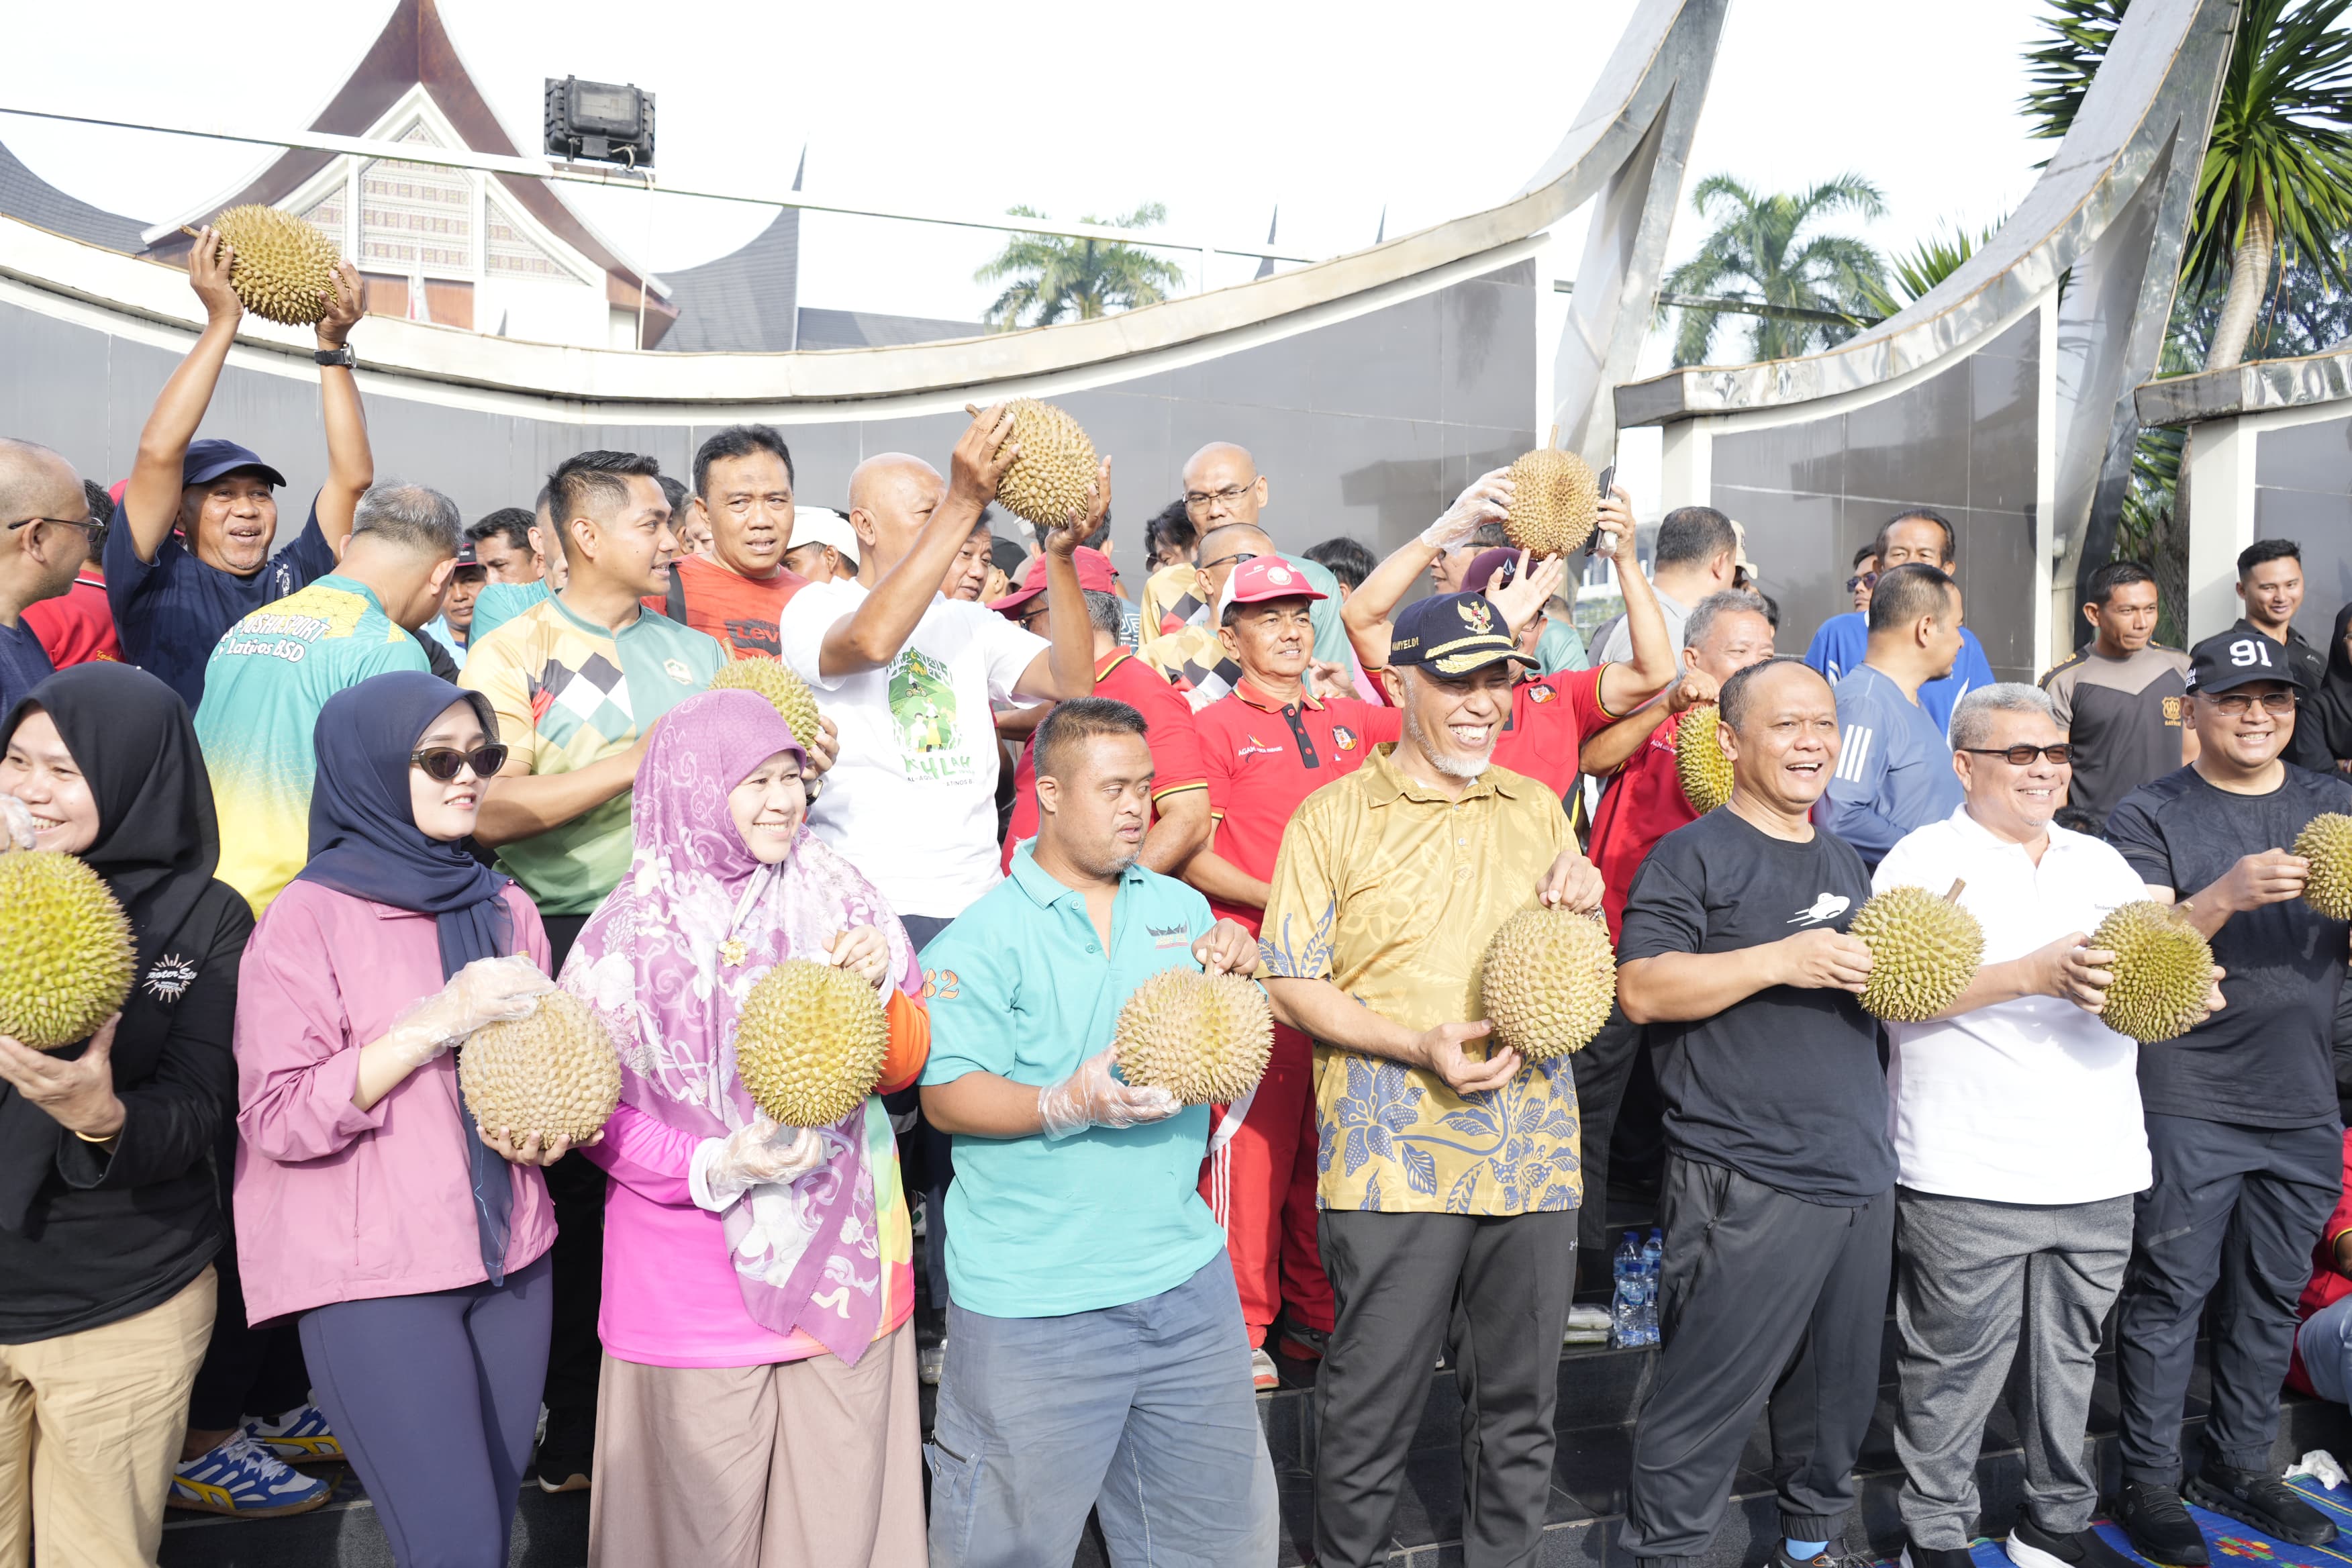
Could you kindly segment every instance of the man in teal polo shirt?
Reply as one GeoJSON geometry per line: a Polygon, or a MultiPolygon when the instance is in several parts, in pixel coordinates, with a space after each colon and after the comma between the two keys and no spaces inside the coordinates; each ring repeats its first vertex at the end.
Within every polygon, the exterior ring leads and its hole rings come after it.
{"type": "Polygon", "coordinates": [[[1126,703],[1094,697],[1060,702],[1035,733],[1040,833],[1014,854],[1010,874],[923,950],[933,1040],[922,1093],[925,1114],[954,1141],[955,1175],[947,1198],[950,1325],[930,1458],[933,1568],[1018,1568],[1072,1557],[1090,1508],[1099,1516],[1113,1560],[1218,1568],[1274,1561],[1278,1531],[1272,1470],[1250,1393],[1240,1307],[1220,1230],[1194,1188],[1207,1135],[1207,1110],[1117,1079],[1113,1041],[1119,1009],[1146,977],[1173,967],[1249,973],[1256,948],[1240,926],[1214,919],[1200,893],[1136,865],[1150,818],[1153,772],[1144,718],[1126,703]]]}

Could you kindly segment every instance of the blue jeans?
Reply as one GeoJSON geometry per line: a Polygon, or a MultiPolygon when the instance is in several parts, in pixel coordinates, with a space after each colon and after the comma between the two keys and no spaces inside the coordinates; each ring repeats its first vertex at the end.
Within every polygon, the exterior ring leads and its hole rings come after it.
{"type": "Polygon", "coordinates": [[[1096,1510],[1117,1568],[1270,1568],[1278,1553],[1278,1506],[1273,1474],[1252,1391],[1248,1345],[1230,1264],[1221,1254],[1180,1286],[1131,1304],[1057,1317],[1014,1319],[984,1316],[951,1303],[932,1443],[925,1450],[932,1474],[929,1568],[1028,1568],[1072,1560],[1090,1509],[1096,1510]]]}

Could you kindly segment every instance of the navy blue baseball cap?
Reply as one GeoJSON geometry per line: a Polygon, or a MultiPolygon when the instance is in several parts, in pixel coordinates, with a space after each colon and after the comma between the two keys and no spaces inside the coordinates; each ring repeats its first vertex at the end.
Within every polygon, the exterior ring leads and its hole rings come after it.
{"type": "Polygon", "coordinates": [[[1390,645],[1391,666],[1424,668],[1442,677],[1457,678],[1507,659],[1532,668],[1538,661],[1518,650],[1499,610],[1482,594],[1459,593],[1429,596],[1408,605],[1395,616],[1390,645]]]}
{"type": "Polygon", "coordinates": [[[263,461],[258,455],[242,445],[223,439],[206,439],[191,442],[183,458],[183,488],[205,483],[228,473],[243,469],[255,469],[275,488],[284,488],[288,482],[278,471],[263,461]]]}
{"type": "Polygon", "coordinates": [[[2190,653],[2190,668],[2186,689],[2209,697],[2255,682],[2271,681],[2291,686],[2308,698],[2306,675],[2291,657],[2285,645],[2259,632],[2240,628],[2215,635],[2195,645],[2190,653]]]}

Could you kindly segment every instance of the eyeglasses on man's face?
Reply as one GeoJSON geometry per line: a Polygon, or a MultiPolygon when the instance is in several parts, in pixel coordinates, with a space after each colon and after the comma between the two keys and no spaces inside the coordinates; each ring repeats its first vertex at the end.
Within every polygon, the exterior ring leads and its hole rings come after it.
{"type": "Polygon", "coordinates": [[[1228,510],[1237,506],[1241,499],[1254,488],[1256,480],[1244,484],[1231,485],[1214,491],[1187,490],[1183,499],[1188,512],[1196,514],[1207,512],[1215,505],[1221,505],[1228,510]]]}
{"type": "Polygon", "coordinates": [[[18,520],[6,525],[7,531],[12,531],[38,523],[49,523],[82,531],[88,535],[89,551],[94,554],[102,548],[110,525],[108,521],[86,517],[76,520],[34,516],[18,520]]]}
{"type": "Polygon", "coordinates": [[[2022,744],[1999,749],[1968,747],[1959,750],[1970,754],[2000,757],[2013,766],[2024,767],[2032,765],[2038,758],[2045,758],[2054,765],[2070,766],[2074,749],[2071,744],[2063,742],[2042,746],[2022,744]]]}
{"type": "Polygon", "coordinates": [[[2297,694],[2292,689],[2265,694],[2238,691],[2206,697],[2202,699],[2221,714],[2234,719],[2246,717],[2258,707],[2273,716],[2292,716],[2297,705],[2297,694]]]}

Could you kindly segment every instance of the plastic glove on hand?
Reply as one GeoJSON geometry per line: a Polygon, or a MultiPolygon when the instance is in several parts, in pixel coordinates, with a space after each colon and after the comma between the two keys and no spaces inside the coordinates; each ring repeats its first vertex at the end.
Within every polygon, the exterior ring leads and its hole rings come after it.
{"type": "Polygon", "coordinates": [[[1118,1079],[1113,1072],[1117,1054],[1115,1046],[1087,1060],[1066,1079],[1039,1089],[1039,1109],[1043,1132],[1050,1140],[1065,1139],[1092,1127],[1122,1129],[1163,1120],[1178,1113],[1183,1106],[1164,1089],[1134,1087],[1118,1079]]]}
{"type": "Polygon", "coordinates": [[[817,1130],[806,1128],[786,1129],[761,1114],[721,1141],[704,1169],[704,1181],[713,1199],[723,1205],[759,1184],[793,1182],[823,1163],[827,1154],[824,1141],[817,1130]]]}
{"type": "Polygon", "coordinates": [[[554,990],[554,982],[527,955],[478,959],[452,976],[441,990],[412,1005],[397,1016],[383,1039],[396,1042],[413,1071],[490,1023],[523,1018],[532,1011],[539,997],[554,990]]]}

